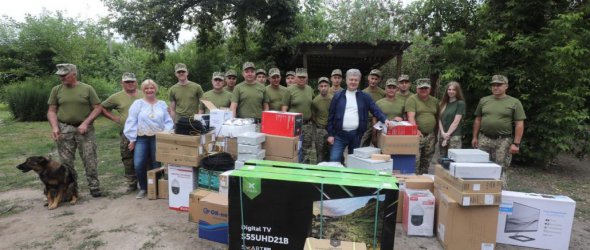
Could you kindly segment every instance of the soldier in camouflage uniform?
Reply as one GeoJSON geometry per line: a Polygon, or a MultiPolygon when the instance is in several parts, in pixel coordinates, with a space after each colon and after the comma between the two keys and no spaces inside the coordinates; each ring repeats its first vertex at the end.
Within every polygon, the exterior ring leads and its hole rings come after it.
{"type": "Polygon", "coordinates": [[[120,149],[121,159],[124,167],[124,171],[127,184],[127,192],[131,192],[137,190],[137,180],[133,160],[133,151],[128,149],[129,140],[123,135],[123,128],[128,114],[129,108],[134,101],[143,97],[143,94],[139,91],[137,91],[137,83],[135,75],[132,73],[124,73],[122,77],[121,83],[123,90],[114,94],[109,97],[101,104],[103,108],[102,113],[103,115],[121,126],[119,134],[120,136],[120,149]],[[114,115],[111,111],[114,109],[118,112],[119,116],[114,115]]]}
{"type": "Polygon", "coordinates": [[[225,85],[224,90],[228,91],[228,92],[232,93],[237,81],[237,74],[235,70],[229,69],[231,70],[226,71],[225,76],[225,85]]]}
{"type": "Polygon", "coordinates": [[[416,174],[427,174],[435,150],[436,138],[436,131],[438,108],[438,100],[430,95],[431,86],[429,78],[423,78],[417,80],[417,94],[412,95],[406,100],[405,107],[408,117],[409,122],[418,126],[418,134],[420,135],[419,154],[416,163],[416,174]]]}
{"type": "Polygon", "coordinates": [[[330,80],[332,86],[329,88],[328,93],[329,94],[333,96],[335,94],[340,91],[344,89],[344,88],[341,87],[342,77],[342,71],[339,69],[334,69],[331,74],[330,80]]]}
{"type": "Polygon", "coordinates": [[[265,70],[263,69],[259,69],[257,70],[256,71],[256,80],[264,86],[266,86],[267,80],[267,74],[265,70]]]}
{"type": "Polygon", "coordinates": [[[300,162],[305,163],[310,163],[311,161],[310,157],[312,153],[313,133],[311,121],[312,112],[311,108],[314,95],[313,90],[308,84],[308,76],[306,68],[296,68],[297,84],[287,88],[287,92],[283,98],[282,111],[294,112],[303,114],[302,139],[302,154],[300,157],[300,162]]]}
{"type": "Polygon", "coordinates": [[[61,162],[65,165],[70,168],[77,181],[77,174],[74,163],[76,148],[78,148],[80,156],[83,161],[87,180],[91,195],[94,197],[98,197],[102,196],[99,183],[97,169],[98,162],[96,152],[96,146],[94,128],[92,124],[96,117],[101,113],[102,109],[99,99],[93,87],[77,80],[77,67],[72,64],[58,64],[56,73],[59,77],[62,83],[52,89],[48,102],[49,108],[48,107],[47,117],[52,129],[52,137],[56,142],[61,162]]]}
{"type": "Polygon", "coordinates": [[[278,68],[271,68],[269,71],[269,80],[270,84],[266,88],[266,93],[264,103],[264,110],[281,111],[282,103],[284,96],[287,92],[287,88],[279,84],[281,80],[280,71],[278,68]]]}
{"type": "Polygon", "coordinates": [[[492,95],[481,98],[475,112],[476,117],[473,126],[473,132],[472,147],[480,149],[489,153],[491,160],[495,162],[503,167],[502,178],[504,188],[507,188],[507,169],[510,165],[513,154],[519,153],[519,148],[524,131],[524,121],[526,118],[522,104],[519,100],[506,94],[508,86],[508,79],[502,75],[494,75],[491,82],[492,86],[492,95]]]}
{"type": "MultiPolygon", "coordinates": [[[[207,100],[209,101],[218,108],[229,108],[231,101],[232,93],[228,92],[229,91],[224,90],[223,86],[224,82],[224,72],[214,72],[212,75],[212,83],[213,89],[210,90],[204,93],[202,100],[207,100]]],[[[199,105],[199,114],[209,114],[210,110],[204,105],[199,105]]]]}
{"type": "Polygon", "coordinates": [[[320,162],[329,161],[330,146],[327,142],[328,134],[326,129],[327,121],[328,121],[329,107],[332,99],[332,95],[328,94],[329,84],[329,79],[325,77],[321,77],[318,81],[318,88],[320,95],[318,95],[313,99],[312,106],[312,119],[315,130],[314,136],[314,140],[316,152],[316,158],[318,163],[320,162]]]}
{"type": "MultiPolygon", "coordinates": [[[[385,91],[378,86],[381,81],[381,71],[377,69],[372,69],[368,77],[368,86],[362,91],[369,95],[374,102],[376,102],[385,97],[385,91]]],[[[373,125],[373,117],[369,112],[368,117],[367,128],[364,133],[361,139],[361,147],[366,147],[371,145],[373,140],[372,136],[373,136],[374,132],[373,125]]]]}
{"type": "Polygon", "coordinates": [[[291,86],[292,85],[296,84],[295,77],[295,72],[293,71],[287,71],[286,74],[286,81],[285,79],[287,87],[291,86]]]}

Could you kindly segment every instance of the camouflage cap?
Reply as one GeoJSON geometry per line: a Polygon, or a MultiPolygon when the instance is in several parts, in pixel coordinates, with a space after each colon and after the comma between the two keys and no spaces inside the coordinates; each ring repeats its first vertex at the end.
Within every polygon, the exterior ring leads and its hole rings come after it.
{"type": "Polygon", "coordinates": [[[212,77],[213,80],[217,79],[224,80],[224,76],[223,72],[213,72],[212,77]]]}
{"type": "Polygon", "coordinates": [[[323,82],[325,82],[329,84],[330,82],[328,78],[326,77],[320,77],[318,81],[318,85],[322,83],[323,82]]]}
{"type": "Polygon", "coordinates": [[[508,80],[507,77],[506,77],[502,75],[493,75],[492,78],[491,83],[497,83],[508,84],[508,80]]]}
{"type": "Polygon", "coordinates": [[[334,69],[331,74],[331,76],[337,75],[342,76],[342,71],[339,69],[334,69]]]}
{"type": "Polygon", "coordinates": [[[242,69],[243,71],[250,68],[255,69],[255,64],[252,62],[245,62],[243,65],[242,69]]]}
{"type": "Polygon", "coordinates": [[[122,75],[122,80],[123,82],[130,81],[136,81],[136,77],[135,74],[128,72],[127,72],[122,75]]]}
{"type": "Polygon", "coordinates": [[[417,83],[417,88],[430,88],[431,86],[431,82],[429,78],[421,78],[416,81],[417,83]]]}
{"type": "Polygon", "coordinates": [[[406,81],[410,81],[409,75],[405,74],[403,74],[398,77],[398,82],[406,81]]]}
{"type": "Polygon", "coordinates": [[[235,70],[229,69],[231,70],[227,70],[225,73],[225,77],[232,76],[237,77],[237,74],[235,70]]]}
{"type": "Polygon", "coordinates": [[[385,85],[388,86],[392,85],[397,86],[398,86],[398,85],[397,81],[393,78],[389,78],[389,80],[388,78],[385,85]]]}
{"type": "Polygon", "coordinates": [[[269,71],[269,76],[279,75],[280,77],[280,70],[277,68],[271,68],[269,71]]]}
{"type": "Polygon", "coordinates": [[[369,75],[375,75],[379,77],[380,79],[382,75],[382,74],[380,70],[376,69],[374,69],[370,71],[369,75]]]}
{"type": "Polygon", "coordinates": [[[181,63],[177,63],[175,66],[175,71],[176,73],[180,71],[186,71],[188,72],[187,66],[185,64],[181,63]]]}
{"type": "Polygon", "coordinates": [[[296,76],[299,77],[306,77],[308,76],[307,69],[305,68],[297,68],[296,71],[296,76]]]}
{"type": "Polygon", "coordinates": [[[256,75],[262,74],[267,75],[266,71],[263,69],[257,69],[256,71],[256,75]]]}
{"type": "Polygon", "coordinates": [[[65,75],[70,73],[71,72],[76,72],[77,70],[77,69],[76,65],[67,63],[63,64],[57,64],[56,66],[57,70],[55,74],[58,75],[65,75]]]}
{"type": "Polygon", "coordinates": [[[292,75],[290,76],[295,76],[295,72],[293,71],[288,71],[286,72],[286,76],[292,75]]]}

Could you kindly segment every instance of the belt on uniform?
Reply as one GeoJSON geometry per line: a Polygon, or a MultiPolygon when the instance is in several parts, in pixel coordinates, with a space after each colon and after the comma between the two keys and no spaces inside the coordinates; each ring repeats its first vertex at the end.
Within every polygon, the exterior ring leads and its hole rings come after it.
{"type": "Polygon", "coordinates": [[[58,121],[61,123],[72,126],[76,127],[80,126],[82,122],[76,123],[71,123],[58,121]]]}
{"type": "Polygon", "coordinates": [[[513,136],[511,135],[492,135],[494,136],[484,134],[483,132],[482,135],[491,139],[497,139],[510,138],[513,136]]]}

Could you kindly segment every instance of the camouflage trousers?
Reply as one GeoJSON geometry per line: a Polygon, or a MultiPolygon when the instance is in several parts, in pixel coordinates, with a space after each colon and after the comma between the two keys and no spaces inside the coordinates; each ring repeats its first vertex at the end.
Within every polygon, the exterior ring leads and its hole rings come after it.
{"type": "Polygon", "coordinates": [[[371,125],[371,121],[370,119],[367,123],[367,128],[363,135],[362,135],[360,143],[360,147],[367,147],[372,145],[372,135],[373,129],[371,125]]]}
{"type": "Polygon", "coordinates": [[[420,137],[419,150],[419,155],[416,159],[416,174],[420,175],[421,174],[428,174],[428,170],[434,153],[435,151],[436,137],[434,133],[430,133],[430,134],[426,136],[420,137]]]}
{"type": "Polygon", "coordinates": [[[324,128],[316,126],[314,126],[315,130],[314,136],[314,140],[316,153],[316,157],[317,163],[322,162],[329,161],[330,159],[330,146],[327,141],[328,135],[327,130],[324,128]]]}
{"type": "Polygon", "coordinates": [[[134,156],[134,152],[128,148],[129,142],[128,138],[123,134],[123,131],[120,131],[120,150],[121,160],[123,164],[124,168],[124,173],[127,185],[130,187],[135,187],[137,184],[137,179],[135,171],[133,158],[134,156]]]}
{"type": "Polygon", "coordinates": [[[442,157],[447,157],[448,155],[448,150],[451,149],[460,149],[462,146],[462,136],[460,135],[454,135],[456,136],[451,136],[447,141],[446,145],[444,147],[442,144],[444,140],[440,135],[439,138],[438,143],[440,155],[442,157]]]}
{"type": "Polygon", "coordinates": [[[501,179],[503,183],[503,187],[507,189],[508,177],[507,169],[511,163],[512,155],[510,152],[510,147],[512,143],[512,137],[501,138],[495,139],[490,138],[480,133],[478,137],[478,148],[490,154],[490,160],[497,164],[502,166],[502,172],[501,179]]]}
{"type": "Polygon", "coordinates": [[[84,134],[80,134],[77,129],[77,127],[63,123],[59,123],[60,132],[61,134],[59,138],[56,142],[59,156],[62,163],[71,168],[73,175],[77,182],[78,178],[74,163],[76,148],[78,148],[80,158],[82,159],[88,184],[90,190],[99,190],[99,184],[97,168],[98,163],[96,151],[97,147],[95,141],[95,133],[93,125],[88,125],[88,131],[84,134]]]}
{"type": "Polygon", "coordinates": [[[300,163],[312,164],[311,163],[311,157],[313,153],[312,145],[313,143],[313,126],[311,122],[307,123],[309,124],[304,124],[302,127],[302,132],[301,136],[302,144],[302,148],[300,158],[300,163]]]}

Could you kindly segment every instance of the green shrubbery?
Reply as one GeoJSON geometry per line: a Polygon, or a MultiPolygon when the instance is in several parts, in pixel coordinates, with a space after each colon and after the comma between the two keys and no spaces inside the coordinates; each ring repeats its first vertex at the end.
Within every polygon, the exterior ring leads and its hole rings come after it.
{"type": "Polygon", "coordinates": [[[57,80],[50,77],[46,78],[29,78],[22,82],[17,82],[9,85],[4,88],[4,100],[7,104],[10,112],[15,119],[22,121],[41,121],[46,120],[46,115],[48,107],[47,102],[50,94],[51,88],[57,84],[57,80]]]}

